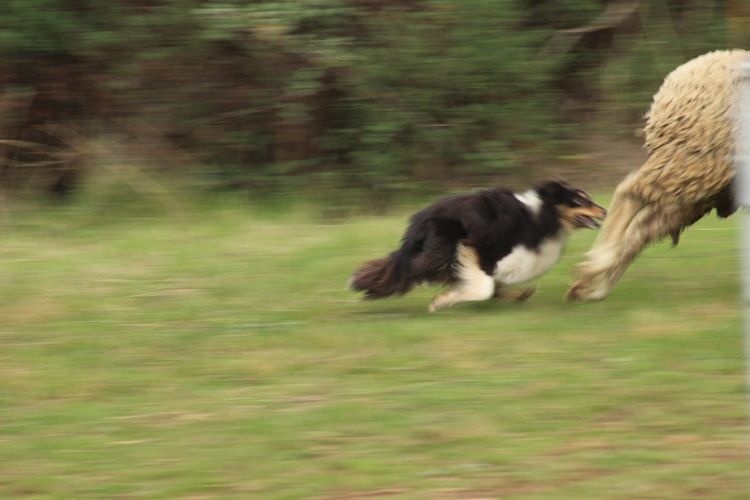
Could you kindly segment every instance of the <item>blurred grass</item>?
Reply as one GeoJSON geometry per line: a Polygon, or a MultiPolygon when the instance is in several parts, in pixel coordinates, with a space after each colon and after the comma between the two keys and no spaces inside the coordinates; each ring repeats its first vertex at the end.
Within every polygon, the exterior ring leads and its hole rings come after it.
{"type": "Polygon", "coordinates": [[[541,281],[536,295],[525,305],[502,303],[464,304],[433,316],[425,312],[434,289],[422,289],[404,299],[363,303],[344,288],[349,274],[360,262],[393,249],[409,211],[326,224],[307,211],[268,216],[231,204],[164,217],[108,217],[79,209],[18,211],[5,224],[0,260],[0,496],[51,498],[350,498],[380,496],[406,498],[747,498],[747,436],[735,223],[708,218],[686,233],[676,250],[660,243],[634,264],[607,302],[581,305],[562,303],[572,268],[595,234],[577,232],[563,262],[541,281]]]}

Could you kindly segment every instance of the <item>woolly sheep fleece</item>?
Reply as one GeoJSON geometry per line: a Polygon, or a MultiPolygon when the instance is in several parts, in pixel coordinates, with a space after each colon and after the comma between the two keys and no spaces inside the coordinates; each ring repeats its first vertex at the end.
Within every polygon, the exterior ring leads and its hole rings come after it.
{"type": "Polygon", "coordinates": [[[579,278],[568,291],[568,298],[574,300],[600,300],[606,298],[612,288],[641,250],[648,244],[669,235],[676,246],[683,230],[715,208],[719,217],[727,217],[736,210],[732,195],[734,140],[736,132],[735,120],[741,79],[741,63],[749,58],[750,52],[742,50],[709,52],[683,64],[669,74],[656,94],[646,118],[645,142],[648,158],[640,168],[626,177],[616,188],[609,214],[594,244],[578,268],[579,278]]]}

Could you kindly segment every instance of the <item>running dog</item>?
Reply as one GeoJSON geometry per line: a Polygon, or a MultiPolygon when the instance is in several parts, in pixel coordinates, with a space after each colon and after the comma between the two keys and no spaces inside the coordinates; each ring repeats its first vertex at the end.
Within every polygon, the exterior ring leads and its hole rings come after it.
{"type": "Polygon", "coordinates": [[[562,258],[570,232],[579,228],[598,228],[607,211],[595,202],[585,191],[561,181],[547,181],[523,193],[516,193],[499,187],[441,199],[413,215],[399,248],[386,257],[367,262],[351,277],[350,286],[354,291],[363,292],[366,299],[376,299],[405,294],[415,286],[424,283],[446,284],[448,288],[433,299],[429,307],[430,312],[461,302],[486,300],[494,297],[526,301],[534,291],[533,287],[511,293],[505,286],[526,283],[539,277],[551,269],[562,258]]]}

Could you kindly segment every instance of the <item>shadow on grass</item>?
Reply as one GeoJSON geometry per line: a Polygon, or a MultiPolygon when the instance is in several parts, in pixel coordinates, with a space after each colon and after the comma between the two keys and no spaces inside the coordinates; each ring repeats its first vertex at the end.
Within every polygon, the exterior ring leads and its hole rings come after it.
{"type": "Polygon", "coordinates": [[[417,303],[413,300],[398,302],[399,299],[385,299],[385,301],[370,301],[364,300],[359,303],[357,309],[350,311],[351,316],[376,316],[380,317],[387,316],[397,316],[407,318],[434,317],[438,318],[445,315],[478,314],[490,314],[527,309],[532,304],[497,300],[490,300],[478,302],[464,302],[440,310],[434,313],[428,312],[429,299],[422,303],[417,303]]]}

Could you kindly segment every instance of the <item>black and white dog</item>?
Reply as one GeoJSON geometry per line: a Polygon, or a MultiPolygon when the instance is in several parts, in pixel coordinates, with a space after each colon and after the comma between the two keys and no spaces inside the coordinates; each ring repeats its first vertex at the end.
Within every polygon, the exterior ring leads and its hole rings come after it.
{"type": "Polygon", "coordinates": [[[364,292],[366,298],[372,299],[404,294],[422,282],[449,284],[449,288],[434,298],[429,307],[430,312],[459,302],[486,300],[494,296],[525,301],[533,292],[533,288],[514,293],[503,290],[504,286],[525,283],[539,277],[553,267],[562,257],[570,231],[579,228],[597,228],[606,214],[605,209],[594,202],[586,192],[560,181],[547,181],[524,193],[516,193],[500,188],[482,190],[474,193],[444,198],[413,215],[400,248],[386,257],[367,262],[351,277],[350,285],[353,290],[364,292]]]}

